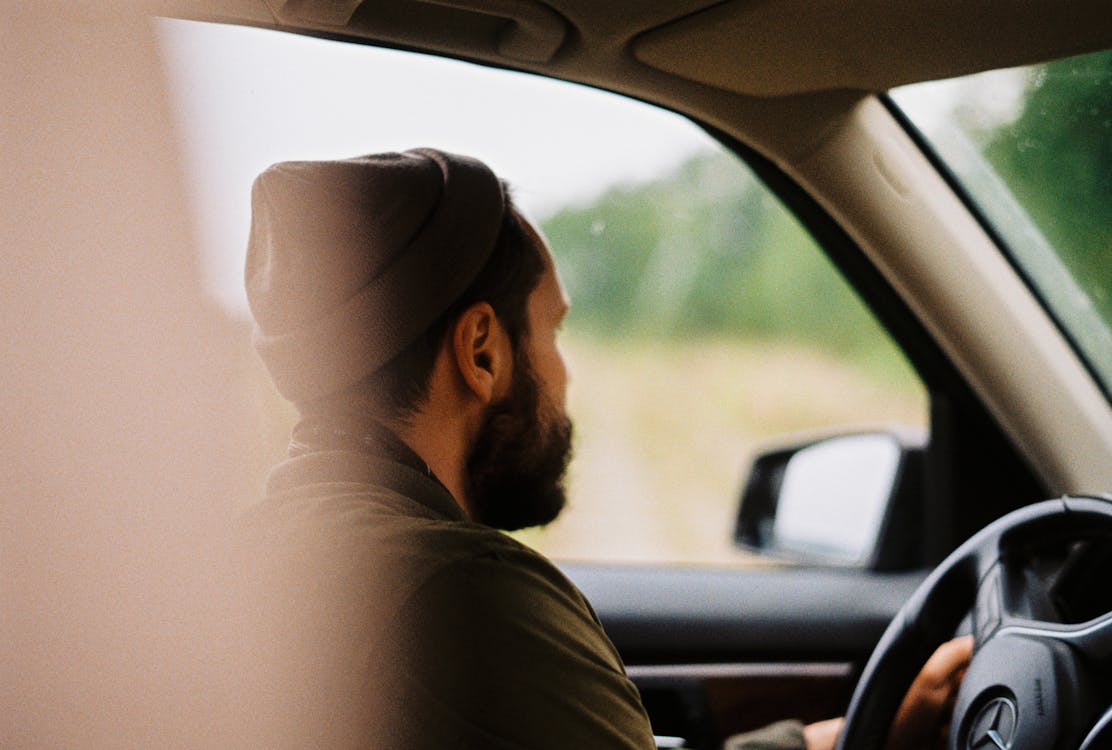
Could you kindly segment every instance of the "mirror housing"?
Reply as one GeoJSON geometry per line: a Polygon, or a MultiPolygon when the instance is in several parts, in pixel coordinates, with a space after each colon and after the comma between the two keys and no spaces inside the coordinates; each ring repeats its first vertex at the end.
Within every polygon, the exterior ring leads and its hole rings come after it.
{"type": "Polygon", "coordinates": [[[765,452],[756,457],[741,496],[734,536],[736,545],[759,553],[801,563],[865,568],[878,571],[906,569],[919,560],[921,540],[915,532],[923,495],[922,469],[924,449],[922,436],[889,432],[871,432],[833,436],[765,452]]]}

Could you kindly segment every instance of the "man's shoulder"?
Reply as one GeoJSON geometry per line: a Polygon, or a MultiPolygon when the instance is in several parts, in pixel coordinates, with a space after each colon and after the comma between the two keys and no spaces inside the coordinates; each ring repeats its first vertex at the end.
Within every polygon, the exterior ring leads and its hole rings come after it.
{"type": "Polygon", "coordinates": [[[350,483],[273,497],[250,514],[244,525],[263,550],[255,558],[264,575],[269,603],[261,633],[276,632],[292,644],[267,645],[266,653],[303,653],[291,669],[305,685],[323,684],[332,694],[358,697],[351,724],[358,725],[371,715],[382,717],[383,726],[366,728],[368,736],[401,737],[394,745],[417,747],[464,747],[647,746],[650,733],[634,687],[626,678],[620,660],[582,594],[547,558],[500,531],[462,519],[426,513],[402,492],[350,483]],[[362,706],[384,704],[373,712],[362,706]]]}
{"type": "Polygon", "coordinates": [[[240,524],[244,550],[267,568],[286,565],[305,571],[327,572],[329,578],[360,584],[360,588],[374,584],[381,594],[398,603],[431,585],[446,586],[481,583],[483,589],[512,588],[525,597],[530,591],[570,597],[576,606],[586,606],[579,592],[547,558],[500,531],[463,519],[432,512],[423,503],[388,487],[348,482],[334,482],[272,496],[246,513],[240,524]]]}

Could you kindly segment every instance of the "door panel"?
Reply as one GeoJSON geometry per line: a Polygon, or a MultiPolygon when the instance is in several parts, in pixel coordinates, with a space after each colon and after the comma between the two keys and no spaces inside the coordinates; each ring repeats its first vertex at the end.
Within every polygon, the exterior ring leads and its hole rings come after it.
{"type": "Polygon", "coordinates": [[[813,721],[842,714],[861,668],[891,618],[923,579],[924,573],[881,574],[831,569],[791,568],[737,569],[563,564],[562,569],[586,594],[626,662],[631,677],[638,686],[657,734],[683,737],[692,748],[718,747],[726,736],[786,718],[813,721]]]}

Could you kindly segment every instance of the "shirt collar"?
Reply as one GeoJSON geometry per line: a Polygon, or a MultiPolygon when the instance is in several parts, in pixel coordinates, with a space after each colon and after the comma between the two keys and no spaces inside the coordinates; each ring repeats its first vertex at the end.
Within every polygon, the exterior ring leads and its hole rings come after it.
{"type": "Polygon", "coordinates": [[[390,490],[419,504],[436,516],[453,520],[467,521],[466,515],[449,491],[435,476],[424,461],[408,445],[384,429],[381,441],[364,441],[357,445],[353,444],[310,450],[293,451],[294,455],[273,469],[267,479],[266,492],[268,497],[290,492],[305,491],[312,487],[332,483],[352,483],[390,490]]]}

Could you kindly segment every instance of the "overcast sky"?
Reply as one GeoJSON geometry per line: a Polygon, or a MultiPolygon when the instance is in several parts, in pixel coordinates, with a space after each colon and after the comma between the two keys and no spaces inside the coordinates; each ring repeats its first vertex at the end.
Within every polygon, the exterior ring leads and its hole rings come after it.
{"type": "Polygon", "coordinates": [[[249,217],[249,191],[252,178],[275,160],[336,158],[426,145],[480,157],[514,185],[519,204],[540,218],[567,203],[587,200],[614,183],[644,180],[665,172],[710,143],[708,136],[685,119],[624,98],[565,83],[448,60],[254,29],[164,20],[160,30],[176,102],[200,232],[214,294],[230,308],[243,312],[242,269],[249,217]]]}

